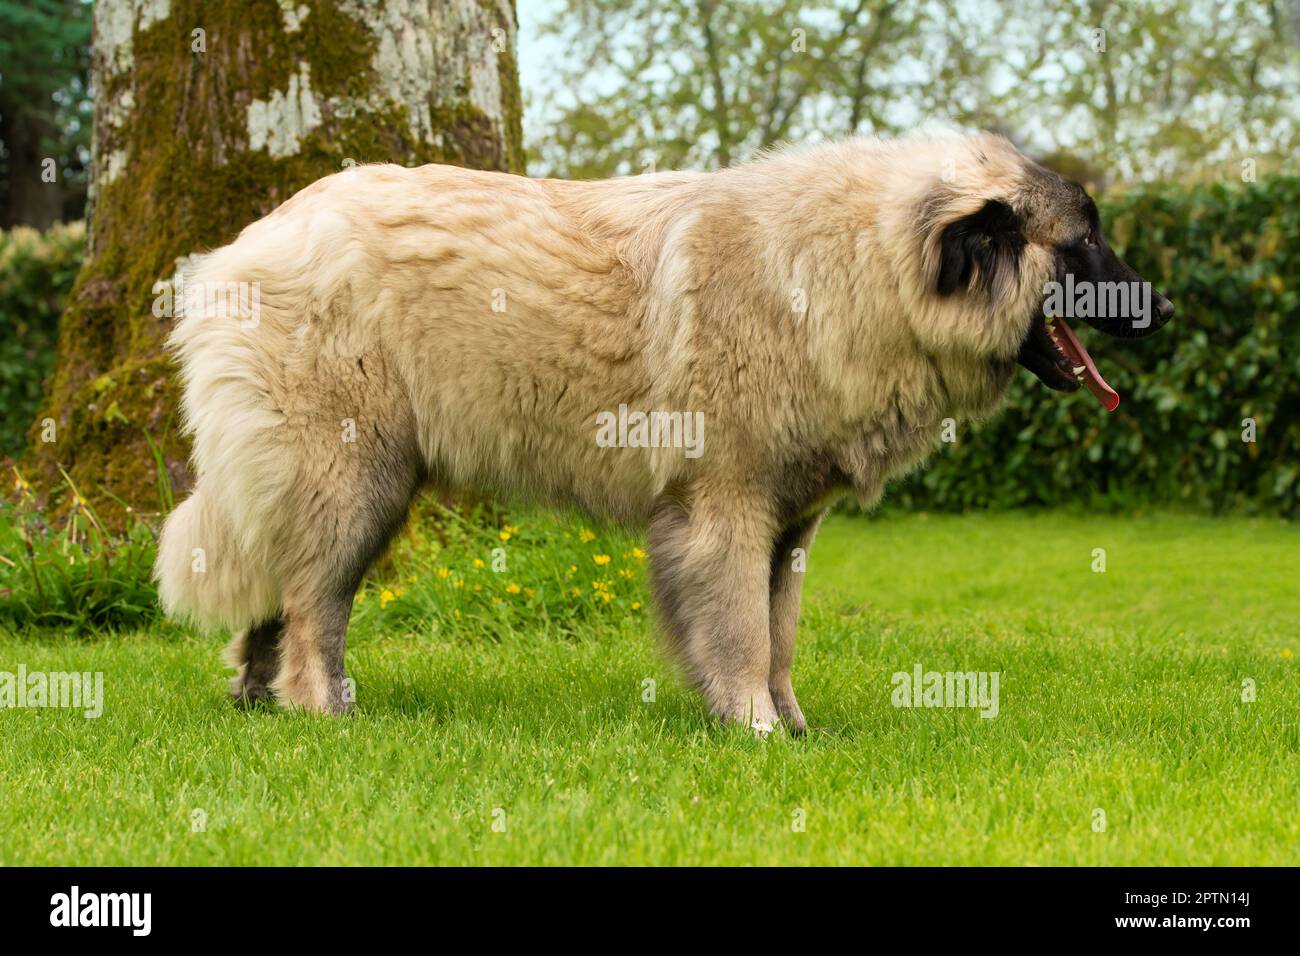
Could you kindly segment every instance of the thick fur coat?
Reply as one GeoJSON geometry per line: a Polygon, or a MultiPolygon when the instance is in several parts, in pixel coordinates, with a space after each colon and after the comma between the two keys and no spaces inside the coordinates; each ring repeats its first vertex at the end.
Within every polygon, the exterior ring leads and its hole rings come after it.
{"type": "Polygon", "coordinates": [[[546,181],[442,166],[363,166],[319,180],[184,274],[187,308],[170,341],[181,366],[197,486],[166,523],[156,571],[167,611],[235,631],[236,694],[247,699],[269,693],[312,710],[343,710],[343,645],[352,594],[422,487],[463,488],[578,507],[595,515],[650,526],[651,576],[670,644],[716,714],[759,726],[804,727],[790,681],[801,577],[790,554],[810,545],[821,513],[848,491],[868,503],[939,444],[943,419],[985,416],[996,409],[1053,269],[1056,219],[1045,213],[1065,187],[999,137],[983,136],[850,141],[784,151],[713,174],[667,173],[597,182],[546,181]],[[596,418],[620,407],[704,414],[704,452],[693,459],[677,448],[601,447],[596,418]],[[1024,235],[1008,268],[994,270],[989,249],[944,278],[944,229],[979,212],[992,199],[1015,208],[1024,235]],[[201,293],[233,282],[257,289],[256,305],[229,306],[201,293]]]}

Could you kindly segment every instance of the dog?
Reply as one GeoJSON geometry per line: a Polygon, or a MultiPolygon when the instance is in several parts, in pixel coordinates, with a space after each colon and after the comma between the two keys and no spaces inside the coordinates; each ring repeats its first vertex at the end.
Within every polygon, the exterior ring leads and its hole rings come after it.
{"type": "Polygon", "coordinates": [[[181,275],[186,305],[168,342],[179,363],[196,486],[164,524],[155,573],[165,611],[206,627],[232,630],[233,696],[243,702],[270,696],[314,712],[346,712],[344,649],[349,610],[365,571],[403,524],[412,498],[424,488],[463,489],[581,509],[599,518],[648,527],[651,584],[668,645],[715,715],[765,732],[780,724],[796,735],[806,726],[790,680],[804,560],[826,509],[847,493],[868,507],[939,445],[944,419],[982,419],[997,410],[1018,362],[1058,392],[1086,388],[1111,409],[1119,401],[1066,321],[1066,312],[1119,339],[1150,335],[1171,318],[1174,306],[1114,255],[1086,190],[1029,160],[1002,137],[983,135],[851,140],[779,151],[711,173],[671,172],[593,182],[541,180],[440,166],[357,166],[309,185],[223,248],[194,259],[181,275]],[[677,412],[701,424],[694,455],[674,445],[675,418],[663,441],[597,441],[613,420],[677,412]],[[233,303],[213,289],[254,289],[233,303]]]}

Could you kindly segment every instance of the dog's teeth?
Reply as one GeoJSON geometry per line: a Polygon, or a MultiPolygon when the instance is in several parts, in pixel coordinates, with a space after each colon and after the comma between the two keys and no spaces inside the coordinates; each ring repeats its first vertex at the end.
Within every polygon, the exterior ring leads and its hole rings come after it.
{"type": "Polygon", "coordinates": [[[1087,368],[1084,366],[1077,366],[1073,368],[1073,371],[1076,376],[1080,376],[1087,368]]]}

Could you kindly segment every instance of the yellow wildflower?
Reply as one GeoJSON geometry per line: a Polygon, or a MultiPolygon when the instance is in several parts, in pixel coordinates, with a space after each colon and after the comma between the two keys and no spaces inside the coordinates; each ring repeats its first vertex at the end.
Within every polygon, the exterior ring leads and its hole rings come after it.
{"type": "Polygon", "coordinates": [[[579,540],[583,543],[588,543],[595,540],[597,536],[587,529],[584,528],[579,531],[579,540]]]}
{"type": "Polygon", "coordinates": [[[594,562],[598,565],[603,566],[609,563],[611,559],[609,555],[605,554],[598,554],[593,556],[594,562]]]}
{"type": "Polygon", "coordinates": [[[522,589],[517,583],[511,583],[506,586],[506,591],[511,594],[516,594],[520,593],[522,589]]]}

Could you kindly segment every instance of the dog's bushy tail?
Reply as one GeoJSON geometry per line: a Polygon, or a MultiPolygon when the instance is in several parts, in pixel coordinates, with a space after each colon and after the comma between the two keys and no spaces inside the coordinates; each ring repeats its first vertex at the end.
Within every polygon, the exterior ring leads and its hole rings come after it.
{"type": "Polygon", "coordinates": [[[242,549],[233,524],[209,496],[205,496],[201,485],[170,514],[163,527],[154,571],[162,607],[169,616],[192,621],[204,629],[226,628],[234,632],[251,627],[273,616],[278,611],[280,596],[272,574],[242,549]]]}
{"type": "MultiPolygon", "coordinates": [[[[284,419],[269,396],[287,336],[286,321],[271,304],[278,293],[268,288],[267,263],[256,258],[263,244],[238,241],[217,251],[191,258],[181,267],[177,322],[167,345],[179,363],[182,384],[181,409],[185,431],[192,439],[191,462],[198,477],[194,492],[165,520],[154,570],[161,605],[170,617],[191,621],[204,629],[227,628],[236,632],[270,619],[281,609],[281,579],[273,545],[277,539],[296,474],[275,431],[284,419]]],[[[281,274],[302,275],[302,268],[282,266],[281,274]]],[[[266,228],[265,220],[246,231],[266,228]]]]}

